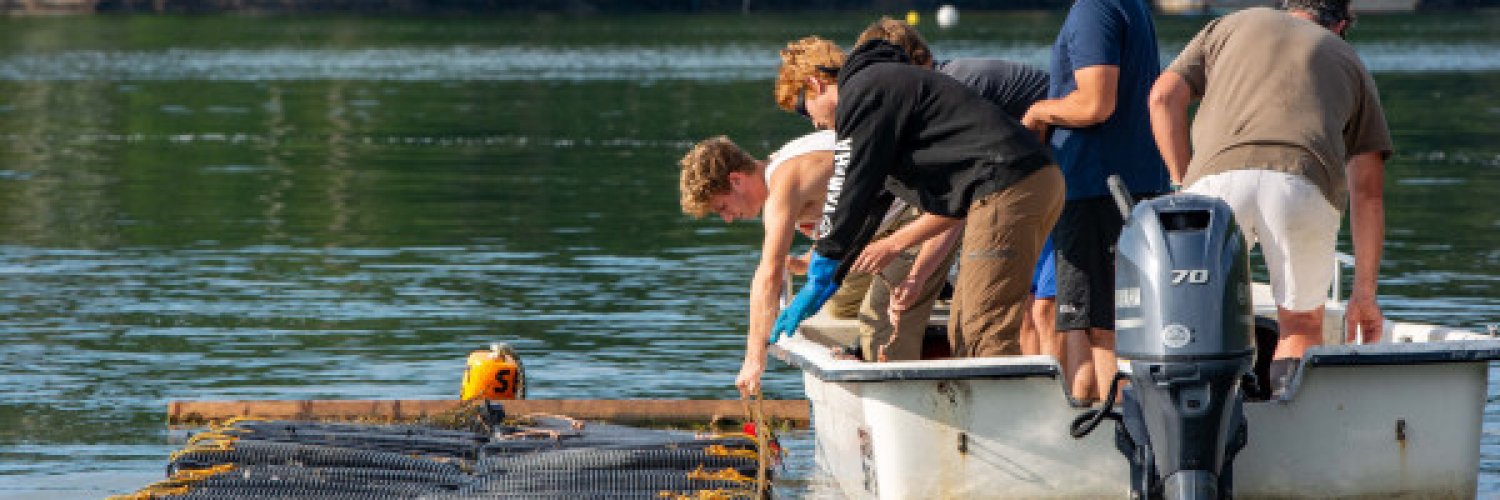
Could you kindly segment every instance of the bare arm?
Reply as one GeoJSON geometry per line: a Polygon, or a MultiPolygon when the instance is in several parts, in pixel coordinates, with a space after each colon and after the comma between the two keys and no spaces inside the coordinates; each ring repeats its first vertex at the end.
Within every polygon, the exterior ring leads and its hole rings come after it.
{"type": "MultiPolygon", "coordinates": [[[[935,272],[946,274],[947,270],[939,268],[963,232],[958,224],[954,225],[936,236],[925,240],[912,266],[905,277],[895,277],[894,282],[889,284],[889,296],[886,313],[894,333],[889,342],[894,342],[895,331],[899,331],[901,321],[907,310],[913,307],[925,284],[935,272]]],[[[886,361],[883,345],[878,353],[880,361],[886,361]]]]}
{"type": "Polygon", "coordinates": [[[1153,85],[1148,100],[1152,131],[1158,148],[1166,164],[1173,183],[1180,184],[1184,177],[1191,158],[1187,112],[1194,97],[1191,87],[1182,76],[1172,71],[1164,71],[1153,85]]]}
{"type": "Polygon", "coordinates": [[[1022,120],[1023,125],[1032,130],[1040,131],[1049,126],[1084,127],[1095,125],[1108,119],[1116,108],[1119,67],[1111,65],[1095,65],[1074,70],[1074,78],[1078,89],[1061,98],[1038,101],[1029,108],[1022,120]]]}
{"type": "Polygon", "coordinates": [[[1351,232],[1355,254],[1357,258],[1354,285],[1354,294],[1363,292],[1373,295],[1377,287],[1378,273],[1385,239],[1383,201],[1384,161],[1380,152],[1372,152],[1355,156],[1350,162],[1351,222],[1351,232]]]}
{"type": "Polygon", "coordinates": [[[923,251],[927,250],[924,242],[930,241],[933,237],[957,227],[964,219],[947,217],[930,214],[923,214],[914,221],[886,237],[871,243],[860,254],[851,268],[852,272],[876,273],[883,269],[904,249],[924,243],[923,251]]]}
{"type": "Polygon", "coordinates": [[[760,378],[764,370],[771,329],[780,311],[779,297],[784,285],[785,267],[796,227],[799,208],[809,200],[822,198],[831,168],[831,154],[826,152],[805,154],[787,161],[776,172],[768,187],[768,195],[761,212],[764,231],[760,260],[751,283],[749,328],[747,332],[745,358],[735,384],[746,398],[760,391],[760,378]]]}
{"type": "Polygon", "coordinates": [[[751,283],[749,326],[747,333],[745,357],[736,384],[745,397],[759,392],[760,377],[764,370],[770,330],[780,310],[778,299],[784,284],[785,263],[795,225],[792,210],[786,206],[785,196],[779,197],[773,192],[766,204],[762,215],[765,231],[762,247],[761,258],[751,283]]]}
{"type": "Polygon", "coordinates": [[[1348,167],[1351,198],[1350,215],[1350,232],[1356,260],[1353,287],[1346,311],[1346,334],[1350,340],[1356,336],[1356,326],[1361,328],[1365,342],[1376,342],[1383,332],[1383,320],[1376,298],[1378,275],[1385,239],[1383,197],[1384,173],[1384,161],[1383,152],[1377,151],[1356,155],[1350,161],[1348,167]]]}
{"type": "Polygon", "coordinates": [[[912,293],[899,297],[894,296],[890,302],[893,309],[902,310],[911,305],[909,301],[915,299],[915,292],[920,289],[920,285],[936,272],[947,272],[939,267],[944,261],[946,256],[957,243],[962,232],[959,224],[954,224],[936,237],[927,239],[923,244],[915,261],[907,276],[901,281],[910,283],[915,286],[907,291],[905,284],[899,288],[912,293]],[[896,309],[899,302],[900,308],[896,309]]]}

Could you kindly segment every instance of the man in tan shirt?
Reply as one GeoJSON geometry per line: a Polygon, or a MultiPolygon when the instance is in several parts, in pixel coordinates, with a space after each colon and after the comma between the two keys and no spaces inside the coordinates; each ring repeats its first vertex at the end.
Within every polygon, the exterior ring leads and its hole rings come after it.
{"type": "Polygon", "coordinates": [[[1351,46],[1341,38],[1354,20],[1347,0],[1284,0],[1284,10],[1252,8],[1216,19],[1199,32],[1153,86],[1149,101],[1153,134],[1174,182],[1188,186],[1184,191],[1217,196],[1228,202],[1247,238],[1262,247],[1278,309],[1280,337],[1272,362],[1271,387],[1277,394],[1286,388],[1306,348],[1322,343],[1322,316],[1333,275],[1332,262],[1343,207],[1349,206],[1356,264],[1353,291],[1346,310],[1346,334],[1350,340],[1379,341],[1384,323],[1376,300],[1377,274],[1384,240],[1383,187],[1384,162],[1393,150],[1374,81],[1351,46]],[[1202,99],[1192,126],[1190,157],[1187,109],[1193,99],[1202,99]]]}

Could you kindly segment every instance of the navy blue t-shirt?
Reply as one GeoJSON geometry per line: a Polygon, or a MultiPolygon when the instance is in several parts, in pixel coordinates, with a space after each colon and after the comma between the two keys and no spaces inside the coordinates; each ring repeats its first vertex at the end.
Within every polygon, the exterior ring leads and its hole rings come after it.
{"type": "Polygon", "coordinates": [[[1120,70],[1116,108],[1108,119],[1094,126],[1079,128],[1055,127],[1049,140],[1066,178],[1068,200],[1109,196],[1105,180],[1110,174],[1119,174],[1133,194],[1161,193],[1169,190],[1169,176],[1151,133],[1147,99],[1150,89],[1161,70],[1155,32],[1149,7],[1144,0],[1077,0],[1070,10],[1053,47],[1049,98],[1060,98],[1076,90],[1074,70],[1097,65],[1117,66],[1120,70]]]}

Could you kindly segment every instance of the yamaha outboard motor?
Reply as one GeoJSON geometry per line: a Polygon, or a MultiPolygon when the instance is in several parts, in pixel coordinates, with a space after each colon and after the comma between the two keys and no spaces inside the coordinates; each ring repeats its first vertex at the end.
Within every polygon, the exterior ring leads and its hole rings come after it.
{"type": "Polygon", "coordinates": [[[1227,204],[1216,198],[1180,193],[1144,201],[1134,207],[1118,242],[1116,261],[1116,354],[1130,365],[1130,385],[1124,391],[1116,434],[1117,446],[1131,461],[1133,498],[1230,498],[1232,459],[1247,441],[1241,382],[1253,366],[1255,351],[1246,243],[1227,204]]]}

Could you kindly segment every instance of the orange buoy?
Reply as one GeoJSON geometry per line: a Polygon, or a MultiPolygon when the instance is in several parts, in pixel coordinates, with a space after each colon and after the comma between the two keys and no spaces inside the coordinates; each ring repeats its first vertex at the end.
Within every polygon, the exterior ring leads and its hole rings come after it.
{"type": "Polygon", "coordinates": [[[482,399],[493,400],[511,400],[524,398],[524,369],[517,354],[507,343],[494,343],[489,350],[476,350],[469,354],[464,374],[461,395],[462,400],[482,399]]]}

